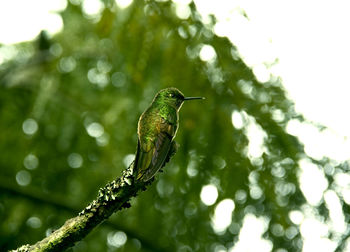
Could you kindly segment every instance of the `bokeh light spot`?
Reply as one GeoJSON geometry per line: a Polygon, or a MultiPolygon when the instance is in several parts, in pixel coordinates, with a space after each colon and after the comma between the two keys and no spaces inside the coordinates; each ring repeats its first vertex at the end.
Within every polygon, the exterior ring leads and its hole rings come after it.
{"type": "Polygon", "coordinates": [[[37,168],[39,164],[39,159],[33,154],[28,154],[24,159],[23,164],[27,169],[32,170],[37,168]]]}
{"type": "Polygon", "coordinates": [[[102,125],[96,122],[92,122],[94,123],[89,124],[86,128],[88,134],[92,137],[98,138],[98,137],[102,136],[103,132],[104,134],[104,129],[102,125]]]}
{"type": "Polygon", "coordinates": [[[196,162],[194,160],[190,160],[188,166],[186,170],[188,176],[191,177],[195,177],[198,173],[198,171],[196,167],[196,162]]]}
{"type": "Polygon", "coordinates": [[[104,7],[104,5],[102,1],[96,0],[84,0],[82,4],[82,9],[83,11],[87,16],[94,17],[98,16],[102,11],[104,7]]]}
{"type": "Polygon", "coordinates": [[[232,112],[231,119],[232,123],[235,128],[238,129],[242,129],[244,125],[243,117],[241,113],[235,110],[232,112]]]}
{"type": "Polygon", "coordinates": [[[81,155],[77,153],[72,153],[68,156],[67,160],[68,164],[71,168],[79,168],[81,167],[83,163],[83,159],[81,155]]]}
{"type": "Polygon", "coordinates": [[[116,3],[119,8],[124,9],[128,7],[132,4],[133,0],[115,0],[116,3]]]}
{"type": "Polygon", "coordinates": [[[89,81],[93,84],[95,84],[99,87],[102,88],[106,87],[109,82],[109,78],[106,73],[102,73],[96,68],[91,68],[88,72],[87,76],[89,81]]]}
{"type": "Polygon", "coordinates": [[[234,201],[231,199],[224,199],[217,204],[214,215],[211,221],[211,224],[213,228],[216,233],[220,234],[226,231],[227,227],[231,224],[232,220],[232,211],[234,210],[235,206],[234,201]]]}
{"type": "Polygon", "coordinates": [[[263,193],[262,189],[256,184],[252,185],[250,187],[250,196],[254,199],[258,199],[262,197],[263,193]]]}
{"type": "Polygon", "coordinates": [[[121,247],[125,244],[127,240],[127,236],[124,232],[120,231],[116,231],[118,232],[110,232],[107,236],[107,241],[108,245],[119,248],[120,247],[121,247]]]}
{"type": "Polygon", "coordinates": [[[247,198],[247,193],[243,190],[239,190],[237,191],[236,191],[235,195],[235,199],[237,203],[241,204],[245,203],[245,202],[247,198]]]}
{"type": "Polygon", "coordinates": [[[157,191],[161,198],[162,197],[169,196],[173,193],[174,189],[174,188],[173,184],[168,181],[163,180],[165,179],[160,179],[157,184],[156,189],[157,187],[157,191]]]}
{"type": "Polygon", "coordinates": [[[124,163],[125,167],[129,167],[132,162],[133,162],[135,158],[135,154],[129,154],[125,156],[123,160],[123,165],[124,163]]]}
{"type": "Polygon", "coordinates": [[[189,218],[190,218],[196,214],[197,212],[197,207],[195,203],[191,202],[190,202],[185,208],[184,212],[186,217],[189,218]]]}
{"type": "Polygon", "coordinates": [[[223,158],[219,156],[215,156],[213,160],[214,164],[220,169],[224,169],[225,168],[227,164],[224,158],[223,158]]]}
{"type": "Polygon", "coordinates": [[[262,217],[257,217],[252,214],[245,214],[243,221],[243,225],[241,229],[240,229],[238,242],[235,243],[233,247],[228,251],[232,252],[253,251],[266,252],[270,252],[273,246],[271,241],[266,239],[261,236],[267,231],[269,219],[266,217],[260,216],[262,217]]]}
{"type": "Polygon", "coordinates": [[[331,190],[327,190],[324,194],[324,199],[326,203],[326,205],[329,211],[330,220],[332,224],[332,225],[331,229],[340,234],[344,233],[345,232],[347,228],[347,224],[345,223],[345,219],[344,214],[342,209],[342,205],[338,196],[335,191],[331,190]]]}
{"type": "Polygon", "coordinates": [[[187,19],[189,18],[191,14],[191,10],[189,6],[185,3],[179,2],[178,0],[178,3],[175,3],[175,12],[177,16],[181,19],[187,19]]]}
{"type": "Polygon", "coordinates": [[[96,141],[97,145],[102,147],[108,145],[110,137],[109,136],[107,133],[103,133],[102,135],[96,138],[96,141]]]}
{"type": "Polygon", "coordinates": [[[112,85],[119,88],[124,86],[126,83],[126,77],[124,73],[120,72],[116,72],[112,74],[111,79],[112,85]]]}
{"type": "Polygon", "coordinates": [[[52,45],[51,46],[49,50],[52,55],[56,57],[59,57],[62,53],[63,49],[61,45],[59,43],[55,43],[52,45]]]}
{"type": "Polygon", "coordinates": [[[212,205],[216,202],[218,195],[218,191],[215,185],[211,184],[203,186],[200,195],[201,200],[205,205],[209,206],[212,205]]]}
{"type": "Polygon", "coordinates": [[[29,218],[26,223],[27,225],[28,226],[35,229],[40,228],[42,224],[42,220],[41,222],[40,218],[33,216],[29,218]]]}
{"type": "Polygon", "coordinates": [[[292,226],[291,226],[287,228],[285,232],[285,237],[286,235],[287,239],[292,240],[298,233],[298,229],[296,227],[292,226]]]}
{"type": "Polygon", "coordinates": [[[18,184],[22,186],[26,186],[30,184],[31,180],[31,175],[28,171],[24,170],[19,171],[16,175],[16,180],[18,184]]]}
{"type": "Polygon", "coordinates": [[[284,235],[284,230],[282,225],[277,223],[275,225],[274,223],[271,227],[271,232],[272,232],[274,236],[280,237],[284,235]]]}
{"type": "Polygon", "coordinates": [[[272,116],[273,120],[275,120],[277,122],[282,122],[285,118],[284,112],[283,111],[279,109],[274,109],[276,110],[272,110],[272,116]]]}
{"type": "Polygon", "coordinates": [[[203,45],[201,48],[199,55],[200,59],[203,61],[207,62],[215,60],[216,56],[216,53],[214,49],[211,45],[203,45]]]}
{"type": "Polygon", "coordinates": [[[306,159],[299,160],[299,164],[301,171],[299,175],[299,179],[300,187],[305,197],[310,204],[316,206],[320,203],[324,192],[328,186],[328,182],[322,170],[316,165],[310,161],[306,159]],[[312,181],[312,183],[309,182],[312,181]]]}
{"type": "Polygon", "coordinates": [[[75,69],[76,65],[76,61],[73,57],[69,56],[71,57],[67,57],[61,58],[61,59],[59,63],[59,68],[63,73],[67,73],[71,72],[75,69]]]}
{"type": "Polygon", "coordinates": [[[31,119],[33,118],[29,118],[25,120],[22,125],[23,132],[28,135],[32,135],[35,134],[38,129],[38,125],[36,121],[37,120],[31,119]]]}
{"type": "Polygon", "coordinates": [[[132,238],[134,239],[131,239],[131,241],[136,250],[140,250],[142,246],[141,242],[137,239],[136,238],[132,238]]]}

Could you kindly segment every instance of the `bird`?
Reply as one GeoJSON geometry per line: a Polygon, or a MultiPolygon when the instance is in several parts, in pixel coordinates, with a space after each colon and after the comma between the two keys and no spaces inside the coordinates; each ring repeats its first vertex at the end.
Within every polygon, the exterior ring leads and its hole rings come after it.
{"type": "Polygon", "coordinates": [[[179,111],[184,101],[200,99],[204,99],[204,97],[185,97],[181,91],[174,87],[170,87],[161,90],[156,94],[151,104],[142,114],[139,119],[137,128],[138,138],[137,149],[134,164],[134,176],[137,181],[148,182],[161,168],[174,148],[176,148],[176,144],[174,140],[178,129],[179,121],[179,111]]]}

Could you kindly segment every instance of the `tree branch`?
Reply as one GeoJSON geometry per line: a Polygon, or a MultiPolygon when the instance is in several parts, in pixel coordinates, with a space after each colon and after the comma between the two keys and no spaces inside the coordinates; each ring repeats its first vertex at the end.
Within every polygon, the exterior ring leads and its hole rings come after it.
{"type": "MultiPolygon", "coordinates": [[[[30,200],[36,203],[49,205],[54,207],[60,210],[66,211],[73,215],[77,213],[81,208],[77,206],[67,203],[61,196],[55,195],[50,194],[50,197],[44,195],[40,192],[32,188],[27,188],[23,189],[13,184],[8,182],[10,180],[5,178],[0,177],[0,191],[19,197],[25,198],[30,200]]],[[[140,241],[143,247],[147,250],[156,252],[161,251],[169,250],[169,248],[163,248],[153,242],[148,241],[147,239],[136,232],[127,228],[128,227],[118,225],[117,223],[109,221],[102,223],[103,226],[108,226],[111,228],[123,231],[127,236],[131,238],[135,238],[140,241]]]]}
{"type": "MultiPolygon", "coordinates": [[[[140,191],[146,190],[147,185],[152,184],[154,178],[147,182],[145,182],[134,180],[133,173],[133,162],[123,173],[121,177],[109,183],[104,187],[99,190],[98,197],[93,201],[77,216],[66,221],[64,225],[47,237],[33,245],[24,245],[14,251],[21,252],[26,251],[62,251],[74,245],[74,243],[82,239],[95,227],[105,220],[116,211],[130,207],[130,199],[135,196],[140,191]]],[[[174,153],[171,153],[164,164],[168,162],[174,153]]]]}

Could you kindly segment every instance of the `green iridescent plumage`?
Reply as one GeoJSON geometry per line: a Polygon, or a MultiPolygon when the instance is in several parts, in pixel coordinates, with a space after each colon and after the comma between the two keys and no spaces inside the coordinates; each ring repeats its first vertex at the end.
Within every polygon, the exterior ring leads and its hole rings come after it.
{"type": "Polygon", "coordinates": [[[149,107],[144,111],[139,120],[138,125],[138,143],[134,167],[134,173],[137,180],[141,180],[145,182],[152,178],[162,166],[166,159],[175,142],[173,140],[176,134],[178,127],[178,113],[182,105],[185,100],[204,99],[200,97],[185,97],[177,88],[167,88],[158,92],[149,107]]]}

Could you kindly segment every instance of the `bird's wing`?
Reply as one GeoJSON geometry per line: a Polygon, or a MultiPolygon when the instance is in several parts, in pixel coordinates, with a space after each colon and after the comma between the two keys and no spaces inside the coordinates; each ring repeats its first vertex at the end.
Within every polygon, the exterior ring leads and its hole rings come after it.
{"type": "Polygon", "coordinates": [[[175,126],[165,122],[161,123],[157,134],[151,141],[138,141],[138,148],[136,160],[137,160],[137,180],[147,181],[153,177],[156,173],[162,166],[169,152],[174,132],[176,131],[175,126]]]}

